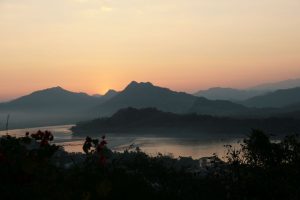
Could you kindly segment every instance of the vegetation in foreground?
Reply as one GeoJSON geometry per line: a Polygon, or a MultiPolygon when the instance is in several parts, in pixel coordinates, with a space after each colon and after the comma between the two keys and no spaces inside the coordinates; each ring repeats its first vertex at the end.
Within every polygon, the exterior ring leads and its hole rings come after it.
{"type": "Polygon", "coordinates": [[[288,136],[280,141],[272,142],[266,134],[258,130],[253,130],[249,137],[244,140],[239,149],[227,146],[228,151],[224,162],[215,156],[198,160],[194,160],[190,158],[181,158],[177,159],[161,155],[150,157],[138,149],[121,153],[111,152],[106,146],[105,136],[98,140],[87,137],[83,147],[85,154],[71,154],[64,152],[62,148],[51,143],[53,137],[50,132],[39,132],[32,134],[26,133],[25,137],[17,138],[9,136],[5,136],[0,139],[0,191],[1,199],[111,199],[219,199],[300,199],[299,171],[300,167],[300,141],[297,135],[288,136]]]}

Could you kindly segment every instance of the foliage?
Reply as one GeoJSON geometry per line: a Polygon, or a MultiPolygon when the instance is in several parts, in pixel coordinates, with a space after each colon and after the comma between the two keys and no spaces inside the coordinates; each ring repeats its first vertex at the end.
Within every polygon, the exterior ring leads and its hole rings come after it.
{"type": "Polygon", "coordinates": [[[242,196],[248,197],[246,199],[300,199],[300,187],[298,183],[300,179],[300,140],[298,135],[290,135],[285,137],[280,141],[271,141],[269,136],[259,130],[253,130],[249,137],[245,139],[240,149],[235,149],[229,146],[227,156],[229,170],[227,174],[227,178],[226,183],[230,189],[231,199],[238,199],[242,196]]]}
{"type": "Polygon", "coordinates": [[[94,157],[92,156],[96,156],[98,159],[99,164],[104,166],[107,162],[107,157],[110,152],[107,147],[106,148],[107,143],[105,139],[105,136],[101,136],[102,140],[99,144],[99,140],[97,139],[93,139],[88,136],[87,136],[85,141],[83,145],[83,151],[88,155],[94,157]]]}
{"type": "Polygon", "coordinates": [[[300,143],[298,135],[290,135],[279,141],[273,141],[264,133],[258,130],[254,130],[242,143],[240,148],[235,148],[228,146],[228,152],[225,163],[215,156],[208,158],[213,161],[206,167],[199,167],[199,160],[194,160],[190,158],[174,158],[160,154],[154,157],[150,157],[139,149],[135,151],[126,151],[122,153],[112,152],[107,148],[107,142],[104,135],[100,140],[87,137],[83,147],[85,154],[73,155],[74,163],[69,167],[58,167],[53,163],[51,158],[61,150],[50,142],[54,138],[50,132],[38,132],[31,135],[27,133],[25,137],[17,138],[9,136],[5,136],[0,139],[0,175],[1,179],[0,191],[2,199],[141,199],[242,199],[299,199],[300,161],[300,143]],[[78,161],[74,158],[84,158],[83,161],[78,161]]]}

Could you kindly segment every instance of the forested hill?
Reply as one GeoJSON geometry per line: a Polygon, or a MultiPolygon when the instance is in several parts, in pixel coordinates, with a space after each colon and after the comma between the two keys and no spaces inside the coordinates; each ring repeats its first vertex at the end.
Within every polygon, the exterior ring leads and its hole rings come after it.
{"type": "Polygon", "coordinates": [[[97,119],[78,123],[71,129],[77,134],[83,134],[87,132],[91,133],[93,132],[97,133],[134,132],[138,132],[142,133],[155,131],[156,134],[164,133],[173,134],[181,133],[185,134],[193,132],[194,133],[206,133],[243,134],[252,129],[259,129],[278,134],[283,134],[289,132],[300,132],[300,120],[287,118],[275,118],[253,119],[238,119],[226,117],[216,117],[204,115],[192,114],[176,114],[168,112],[165,112],[152,108],[137,109],[133,108],[127,108],[120,110],[110,117],[97,119]]]}

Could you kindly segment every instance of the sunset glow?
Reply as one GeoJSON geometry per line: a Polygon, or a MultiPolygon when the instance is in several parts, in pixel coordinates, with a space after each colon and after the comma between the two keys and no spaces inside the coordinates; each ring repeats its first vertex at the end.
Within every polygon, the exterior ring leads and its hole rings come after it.
{"type": "Polygon", "coordinates": [[[36,90],[59,85],[73,91],[83,91],[90,94],[104,93],[109,89],[122,90],[131,80],[142,81],[147,81],[179,91],[194,92],[198,90],[215,86],[222,86],[242,88],[265,82],[300,77],[300,0],[149,0],[6,0],[0,0],[0,92],[0,100],[7,100],[36,90]]]}

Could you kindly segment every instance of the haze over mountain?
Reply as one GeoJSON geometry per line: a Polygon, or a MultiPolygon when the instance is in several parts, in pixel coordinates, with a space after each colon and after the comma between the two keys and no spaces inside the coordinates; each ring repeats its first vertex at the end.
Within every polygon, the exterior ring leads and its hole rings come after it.
{"type": "MultiPolygon", "coordinates": [[[[152,107],[166,112],[179,113],[194,113],[217,116],[252,117],[260,117],[281,115],[292,116],[299,113],[295,111],[300,110],[299,100],[300,98],[300,88],[296,88],[277,91],[258,96],[242,101],[243,105],[226,100],[212,100],[202,97],[198,97],[182,92],[173,91],[169,89],[156,86],[149,82],[142,82],[140,83],[133,81],[120,93],[110,89],[104,96],[93,96],[83,93],[70,92],[60,87],[56,87],[38,91],[6,103],[0,103],[0,127],[2,128],[7,114],[11,114],[10,127],[21,127],[36,126],[58,124],[74,123],[78,121],[86,120],[103,116],[111,116],[119,110],[130,107],[139,108],[145,108],[152,107]]],[[[242,91],[229,88],[216,88],[215,91],[220,91],[222,95],[233,96],[243,98],[250,94],[242,91]]]]}
{"type": "Polygon", "coordinates": [[[238,115],[248,111],[251,110],[251,109],[239,104],[224,100],[210,100],[203,98],[198,97],[189,110],[187,111],[190,113],[194,112],[199,114],[203,114],[221,116],[227,116],[238,115]]]}
{"type": "Polygon", "coordinates": [[[220,87],[216,87],[210,88],[206,90],[201,90],[197,92],[194,94],[195,96],[204,97],[208,99],[215,100],[228,100],[237,102],[252,98],[256,96],[259,96],[267,93],[270,92],[282,89],[288,89],[298,87],[300,87],[300,78],[298,79],[291,79],[277,82],[261,84],[253,87],[242,89],[228,88],[220,87]]]}
{"type": "Polygon", "coordinates": [[[278,90],[277,91],[268,93],[264,95],[254,97],[242,102],[243,104],[248,106],[261,108],[266,107],[271,107],[278,108],[288,106],[293,104],[300,103],[300,87],[295,88],[278,90]]]}
{"type": "Polygon", "coordinates": [[[243,106],[227,101],[211,101],[204,98],[197,97],[183,92],[176,92],[169,89],[155,86],[149,82],[138,83],[133,80],[121,93],[110,89],[104,96],[91,96],[84,93],[77,93],[68,91],[60,87],[56,87],[38,91],[32,93],[9,102],[0,104],[0,120],[4,121],[7,114],[11,114],[10,127],[19,127],[36,126],[57,124],[72,123],[101,116],[110,116],[120,109],[130,107],[141,108],[154,107],[163,111],[178,113],[196,112],[202,114],[225,115],[235,113],[240,107],[243,111],[243,106]]]}
{"type": "Polygon", "coordinates": [[[34,92],[30,94],[8,102],[0,104],[0,116],[3,120],[7,114],[10,114],[10,127],[19,127],[27,126],[59,124],[64,123],[73,123],[79,120],[83,120],[88,118],[86,110],[102,102],[101,98],[90,96],[84,93],[77,93],[68,91],[60,87],[56,87],[47,89],[34,92]]]}
{"type": "Polygon", "coordinates": [[[265,91],[246,90],[242,90],[238,89],[230,88],[215,87],[207,90],[202,90],[194,94],[195,96],[204,97],[208,99],[215,100],[223,100],[238,101],[245,100],[252,97],[259,95],[264,93],[265,91]]]}
{"type": "Polygon", "coordinates": [[[298,87],[300,87],[300,78],[296,78],[298,79],[290,79],[277,82],[261,84],[253,87],[248,88],[248,90],[255,90],[272,91],[282,89],[288,89],[298,87]]]}
{"type": "Polygon", "coordinates": [[[9,102],[0,104],[0,108],[3,110],[21,111],[40,112],[53,112],[58,110],[60,111],[71,110],[84,110],[87,105],[91,105],[95,104],[95,105],[99,103],[99,99],[92,96],[90,96],[85,93],[79,93],[71,92],[60,87],[51,88],[34,92],[30,94],[11,101],[9,102]]]}

